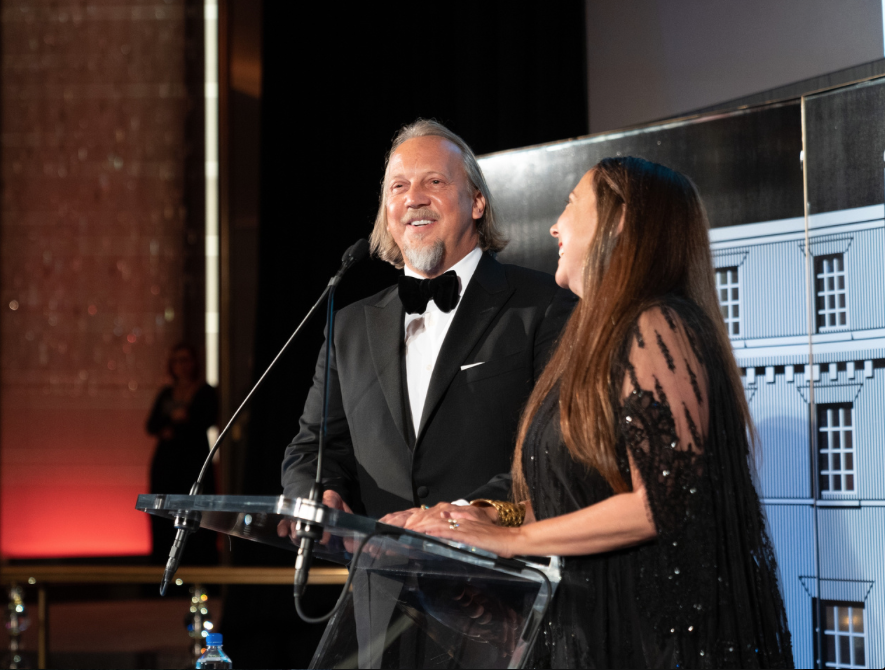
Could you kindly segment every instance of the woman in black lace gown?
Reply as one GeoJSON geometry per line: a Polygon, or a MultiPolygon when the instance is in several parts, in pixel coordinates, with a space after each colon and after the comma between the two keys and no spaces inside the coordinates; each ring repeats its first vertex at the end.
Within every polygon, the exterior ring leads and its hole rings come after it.
{"type": "Polygon", "coordinates": [[[472,510],[428,511],[408,525],[414,529],[484,547],[501,555],[558,555],[564,557],[563,579],[547,614],[530,663],[550,667],[793,667],[792,652],[773,551],[753,481],[752,423],[716,297],[705,212],[692,184],[679,173],[638,158],[606,158],[580,180],[552,232],[561,246],[556,281],[582,298],[527,406],[520,431],[513,470],[515,500],[526,500],[526,523],[509,529],[485,522],[472,510]]]}

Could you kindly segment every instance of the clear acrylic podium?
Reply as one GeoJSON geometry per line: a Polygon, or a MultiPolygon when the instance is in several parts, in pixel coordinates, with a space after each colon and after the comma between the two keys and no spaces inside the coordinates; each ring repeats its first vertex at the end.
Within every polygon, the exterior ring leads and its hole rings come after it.
{"type": "Polygon", "coordinates": [[[283,518],[323,523],[326,534],[322,543],[316,546],[315,558],[349,565],[362,540],[367,540],[355,564],[352,588],[338,612],[330,620],[310,666],[319,668],[520,668],[537,634],[540,622],[560,578],[557,559],[502,559],[482,550],[381,524],[374,520],[283,497],[154,495],[138,495],[136,509],[171,519],[180,513],[200,512],[200,527],[296,552],[297,546],[287,539],[278,537],[276,527],[283,518]]]}

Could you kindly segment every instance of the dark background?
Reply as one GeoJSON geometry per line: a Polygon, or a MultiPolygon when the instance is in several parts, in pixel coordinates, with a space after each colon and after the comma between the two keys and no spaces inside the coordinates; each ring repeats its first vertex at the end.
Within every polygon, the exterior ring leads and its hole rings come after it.
{"type": "MultiPolygon", "coordinates": [[[[553,3],[503,2],[433,5],[331,5],[305,13],[302,3],[264,2],[263,28],[258,278],[254,365],[257,378],[319,295],[349,245],[372,230],[386,150],[399,127],[420,117],[436,118],[461,136],[480,154],[587,134],[587,115],[583,2],[570,1],[553,3]]],[[[284,448],[295,434],[321,342],[322,318],[314,321],[253,402],[241,493],[272,496],[280,492],[279,470],[284,448]]],[[[305,627],[296,619],[289,587],[230,587],[222,624],[226,649],[239,667],[307,667],[322,627],[305,627]]],[[[374,260],[353,268],[339,289],[335,306],[340,307],[392,285],[398,273],[390,266],[374,260]]],[[[230,558],[235,565],[292,564],[294,556],[235,539],[230,558]]],[[[307,610],[326,611],[337,596],[339,587],[311,587],[307,610]]]]}

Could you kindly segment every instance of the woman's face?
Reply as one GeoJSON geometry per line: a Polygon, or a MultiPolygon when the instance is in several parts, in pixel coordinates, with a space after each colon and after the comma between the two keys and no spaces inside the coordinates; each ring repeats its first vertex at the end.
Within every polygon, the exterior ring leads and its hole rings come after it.
{"type": "Polygon", "coordinates": [[[583,269],[588,249],[595,233],[598,223],[597,203],[592,169],[584,175],[568,197],[568,203],[557,221],[550,229],[551,235],[557,238],[559,246],[559,259],[555,277],[557,284],[561,287],[569,289],[579,297],[583,297],[583,269]]]}
{"type": "Polygon", "coordinates": [[[173,352],[171,356],[171,369],[173,376],[176,380],[183,380],[190,381],[193,379],[195,370],[195,362],[189,351],[185,349],[181,349],[173,352]]]}

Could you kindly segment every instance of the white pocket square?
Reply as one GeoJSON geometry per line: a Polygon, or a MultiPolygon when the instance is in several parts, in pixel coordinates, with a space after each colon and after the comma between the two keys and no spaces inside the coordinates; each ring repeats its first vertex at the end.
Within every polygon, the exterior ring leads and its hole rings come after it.
{"type": "Polygon", "coordinates": [[[462,365],[460,368],[462,371],[470,368],[484,364],[484,362],[477,362],[472,364],[462,365]]]}

